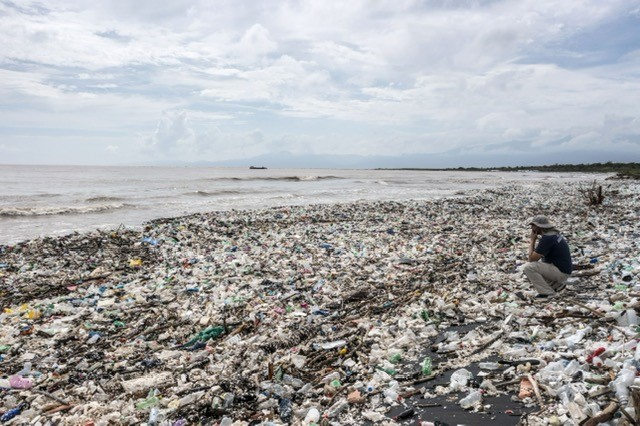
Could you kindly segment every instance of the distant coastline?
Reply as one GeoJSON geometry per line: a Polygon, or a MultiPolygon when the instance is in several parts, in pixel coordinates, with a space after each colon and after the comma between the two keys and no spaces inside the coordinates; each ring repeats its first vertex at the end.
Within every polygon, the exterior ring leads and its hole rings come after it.
{"type": "Polygon", "coordinates": [[[538,166],[491,167],[484,168],[474,167],[442,168],[376,168],[376,170],[405,170],[418,171],[422,170],[427,171],[495,171],[507,172],[512,171],[528,171],[551,172],[574,172],[597,173],[616,173],[615,178],[626,179],[640,179],[640,163],[618,163],[608,162],[606,163],[574,164],[558,164],[538,166]]]}

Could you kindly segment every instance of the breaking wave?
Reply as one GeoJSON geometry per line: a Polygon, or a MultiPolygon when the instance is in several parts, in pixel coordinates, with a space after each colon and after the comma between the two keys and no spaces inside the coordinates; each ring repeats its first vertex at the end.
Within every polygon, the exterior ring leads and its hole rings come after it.
{"type": "Polygon", "coordinates": [[[331,180],[337,180],[345,178],[330,175],[324,176],[308,175],[310,176],[293,176],[271,177],[266,176],[264,177],[229,177],[211,178],[206,180],[221,181],[278,181],[299,182],[308,181],[331,180]]]}
{"type": "Polygon", "coordinates": [[[108,196],[94,196],[96,197],[91,197],[84,200],[87,202],[115,202],[124,200],[120,197],[108,196]]]}
{"type": "Polygon", "coordinates": [[[193,195],[205,197],[215,196],[228,195],[237,195],[242,193],[239,191],[230,190],[212,191],[207,191],[199,190],[192,192],[186,193],[186,195],[193,195]]]}
{"type": "Polygon", "coordinates": [[[122,203],[113,203],[115,204],[110,204],[86,206],[78,206],[74,207],[64,206],[29,207],[0,208],[0,217],[42,216],[65,215],[100,213],[127,207],[131,207],[131,205],[122,203]]]}

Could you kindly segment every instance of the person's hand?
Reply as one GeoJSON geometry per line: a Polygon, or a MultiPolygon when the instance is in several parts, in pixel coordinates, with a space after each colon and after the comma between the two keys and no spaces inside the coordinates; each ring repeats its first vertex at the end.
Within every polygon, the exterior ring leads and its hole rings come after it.
{"type": "Polygon", "coordinates": [[[534,230],[532,230],[530,236],[531,241],[533,241],[537,240],[538,236],[538,233],[534,230]]]}

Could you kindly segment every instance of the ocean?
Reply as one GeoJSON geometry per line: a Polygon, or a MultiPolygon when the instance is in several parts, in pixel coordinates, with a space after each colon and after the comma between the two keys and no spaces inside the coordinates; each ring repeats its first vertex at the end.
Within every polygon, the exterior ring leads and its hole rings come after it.
{"type": "Polygon", "coordinates": [[[0,244],[10,244],[39,237],[62,235],[74,232],[114,229],[120,226],[139,227],[146,221],[158,218],[181,216],[194,213],[235,209],[256,209],[282,206],[388,200],[420,200],[467,195],[476,191],[509,184],[537,185],[549,180],[558,181],[570,181],[594,179],[594,175],[527,172],[494,172],[382,170],[312,169],[267,169],[188,167],[124,167],[0,165],[0,244]]]}

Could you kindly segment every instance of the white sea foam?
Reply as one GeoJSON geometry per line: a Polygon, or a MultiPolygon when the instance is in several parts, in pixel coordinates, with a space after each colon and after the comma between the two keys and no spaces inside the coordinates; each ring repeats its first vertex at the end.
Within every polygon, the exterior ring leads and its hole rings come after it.
{"type": "Polygon", "coordinates": [[[5,216],[9,217],[14,216],[41,216],[62,215],[85,214],[97,213],[124,208],[128,204],[120,203],[115,203],[113,204],[75,206],[56,206],[28,207],[0,208],[0,216],[5,216]]]}

